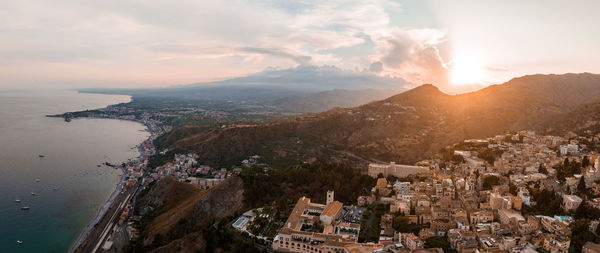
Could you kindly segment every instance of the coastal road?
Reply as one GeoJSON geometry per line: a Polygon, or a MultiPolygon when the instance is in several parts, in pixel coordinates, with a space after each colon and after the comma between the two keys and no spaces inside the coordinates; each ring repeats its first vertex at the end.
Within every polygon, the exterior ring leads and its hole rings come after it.
{"type": "Polygon", "coordinates": [[[107,238],[109,238],[120,219],[120,215],[127,204],[137,189],[137,186],[128,189],[124,192],[119,193],[111,204],[107,211],[97,224],[94,226],[85,240],[74,252],[102,252],[102,247],[107,238]]]}
{"type": "Polygon", "coordinates": [[[120,216],[124,207],[125,207],[132,195],[132,193],[129,193],[125,198],[125,200],[121,203],[119,205],[115,210],[115,211],[111,216],[108,224],[104,229],[101,234],[97,244],[96,245],[93,249],[92,252],[93,253],[97,252],[104,242],[109,234],[112,234],[114,227],[118,224],[120,216]]]}

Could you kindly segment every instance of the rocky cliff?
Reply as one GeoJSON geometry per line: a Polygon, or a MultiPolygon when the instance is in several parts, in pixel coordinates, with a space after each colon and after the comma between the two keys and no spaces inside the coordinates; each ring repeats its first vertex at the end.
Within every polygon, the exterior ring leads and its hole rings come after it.
{"type": "Polygon", "coordinates": [[[204,250],[205,245],[202,229],[218,218],[232,215],[243,210],[244,204],[244,191],[243,180],[238,177],[232,177],[217,186],[205,191],[186,183],[181,183],[170,177],[161,180],[137,201],[137,205],[143,207],[141,212],[144,218],[143,230],[146,235],[142,243],[146,250],[151,250],[155,252],[200,252],[204,250]]]}

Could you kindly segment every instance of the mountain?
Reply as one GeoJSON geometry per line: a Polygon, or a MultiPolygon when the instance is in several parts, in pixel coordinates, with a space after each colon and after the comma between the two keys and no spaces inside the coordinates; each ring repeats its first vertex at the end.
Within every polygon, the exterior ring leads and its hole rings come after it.
{"type": "Polygon", "coordinates": [[[286,111],[301,113],[316,112],[321,112],[336,107],[353,107],[389,97],[390,94],[394,94],[398,90],[380,90],[376,89],[356,90],[345,90],[337,89],[335,90],[324,91],[316,93],[304,94],[283,98],[272,102],[271,105],[286,111]]]}
{"type": "Polygon", "coordinates": [[[159,88],[121,89],[84,89],[79,92],[110,94],[122,94],[132,96],[134,101],[142,100],[146,103],[157,104],[163,104],[167,102],[174,105],[182,104],[203,106],[213,102],[223,102],[240,106],[246,106],[267,107],[288,113],[322,112],[335,107],[351,107],[385,98],[392,94],[405,90],[406,81],[399,78],[381,77],[368,72],[360,72],[346,71],[333,67],[325,66],[319,67],[302,65],[294,68],[278,70],[272,69],[242,77],[213,82],[200,83],[159,88]]]}
{"type": "Polygon", "coordinates": [[[201,160],[214,165],[235,163],[245,156],[252,154],[263,155],[272,165],[283,166],[320,157],[335,160],[349,160],[363,164],[368,161],[393,161],[405,163],[413,163],[435,153],[444,146],[469,138],[482,138],[517,130],[530,129],[545,132],[554,129],[558,119],[565,117],[582,106],[600,100],[600,75],[584,73],[559,75],[534,75],[517,78],[503,84],[490,86],[475,92],[457,95],[447,95],[434,86],[426,84],[383,100],[352,108],[338,108],[316,114],[310,114],[248,126],[231,125],[224,128],[198,128],[190,127],[177,130],[161,138],[163,146],[198,152],[201,160]]]}
{"type": "Polygon", "coordinates": [[[184,99],[248,101],[269,102],[284,98],[335,90],[353,91],[366,90],[388,90],[401,91],[407,83],[404,79],[383,77],[367,72],[346,71],[330,66],[312,66],[302,65],[297,67],[288,69],[272,69],[242,77],[213,82],[209,82],[150,89],[86,89],[81,91],[94,93],[125,94],[137,97],[172,97],[184,99]]]}

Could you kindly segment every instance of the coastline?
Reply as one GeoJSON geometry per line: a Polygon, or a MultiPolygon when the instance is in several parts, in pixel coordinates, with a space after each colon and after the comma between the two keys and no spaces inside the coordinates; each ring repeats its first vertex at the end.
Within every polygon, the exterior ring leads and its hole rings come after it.
{"type": "MultiPolygon", "coordinates": [[[[123,173],[120,180],[115,189],[111,194],[109,198],[102,206],[98,211],[96,215],[86,226],[74,242],[70,247],[68,251],[70,253],[74,252],[87,240],[89,235],[94,228],[106,214],[106,213],[110,207],[114,202],[115,198],[120,194],[127,179],[127,168],[119,166],[123,173]]],[[[153,139],[157,137],[159,133],[152,131],[149,125],[143,122],[137,120],[119,119],[117,120],[121,120],[130,121],[142,124],[146,127],[146,132],[150,133],[150,136],[141,143],[137,145],[139,155],[131,161],[135,162],[139,162],[143,160],[144,156],[144,152],[141,146],[144,142],[148,141],[152,142],[153,139]]],[[[75,117],[78,118],[89,118],[108,119],[103,117],[75,117]]]]}
{"type": "Polygon", "coordinates": [[[98,211],[94,219],[89,222],[84,229],[78,236],[74,243],[70,247],[68,251],[70,253],[74,252],[87,238],[93,228],[100,220],[106,213],[108,209],[112,204],[114,200],[121,190],[123,184],[125,180],[126,172],[121,177],[117,187],[111,194],[106,202],[102,206],[98,211]]]}
{"type": "MultiPolygon", "coordinates": [[[[119,166],[123,173],[119,182],[105,203],[99,208],[97,213],[94,217],[85,227],[78,236],[77,238],[69,248],[67,252],[71,253],[76,251],[85,241],[89,239],[88,237],[95,227],[107,213],[109,209],[114,203],[117,196],[121,193],[128,178],[127,167],[119,166]]],[[[160,135],[162,131],[157,131],[156,126],[144,120],[132,119],[125,119],[105,117],[89,116],[72,116],[72,112],[66,112],[62,114],[52,115],[45,115],[48,117],[64,117],[68,123],[71,119],[84,118],[109,119],[114,119],[135,122],[144,125],[146,129],[144,131],[149,133],[151,135],[136,146],[138,150],[138,156],[130,160],[132,163],[142,163],[148,154],[142,146],[145,142],[152,142],[156,137],[160,135]]],[[[130,103],[133,99],[131,97],[130,103]]]]}

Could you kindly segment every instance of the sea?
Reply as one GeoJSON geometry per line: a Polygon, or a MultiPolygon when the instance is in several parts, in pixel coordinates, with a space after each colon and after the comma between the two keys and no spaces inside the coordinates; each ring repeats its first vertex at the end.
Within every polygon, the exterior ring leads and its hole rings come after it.
{"type": "Polygon", "coordinates": [[[67,122],[61,118],[46,117],[46,115],[81,110],[101,108],[114,104],[131,101],[129,96],[78,93],[74,91],[0,91],[0,252],[67,252],[76,239],[84,230],[87,224],[94,219],[102,205],[107,201],[119,182],[123,171],[103,165],[103,163],[121,164],[140,155],[135,147],[150,136],[143,125],[135,122],[109,119],[77,119],[67,122]],[[30,210],[22,210],[27,205],[30,210]]]}

